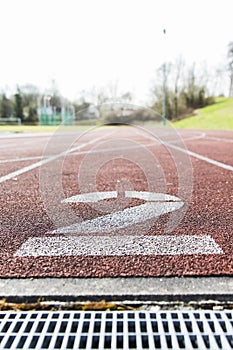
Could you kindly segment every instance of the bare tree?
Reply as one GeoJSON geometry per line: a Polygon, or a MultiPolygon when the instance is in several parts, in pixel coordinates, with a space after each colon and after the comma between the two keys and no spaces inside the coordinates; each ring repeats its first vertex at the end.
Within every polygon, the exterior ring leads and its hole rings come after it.
{"type": "Polygon", "coordinates": [[[228,61],[229,59],[228,66],[230,80],[229,93],[229,97],[233,97],[233,41],[229,43],[228,48],[228,61]]]}
{"type": "MultiPolygon", "coordinates": [[[[209,75],[206,63],[202,64],[199,68],[194,62],[190,67],[186,65],[182,57],[178,57],[174,63],[168,66],[166,80],[167,78],[166,91],[166,119],[176,119],[192,113],[195,109],[203,107],[213,102],[213,99],[209,93],[208,89],[209,75]]],[[[152,92],[154,96],[154,101],[152,107],[154,109],[161,114],[163,110],[164,96],[164,90],[161,82],[162,78],[162,71],[160,68],[157,72],[157,78],[154,86],[152,92]]]]}
{"type": "Polygon", "coordinates": [[[226,67],[225,65],[219,66],[214,69],[216,70],[212,72],[210,89],[212,97],[213,96],[224,95],[225,86],[226,80],[226,67]]]}
{"type": "Polygon", "coordinates": [[[113,81],[109,81],[106,87],[106,93],[109,99],[113,100],[117,100],[115,99],[119,98],[119,81],[117,80],[111,80],[113,81]]]}
{"type": "Polygon", "coordinates": [[[178,116],[178,108],[180,89],[180,84],[181,76],[184,70],[185,63],[182,57],[180,55],[175,62],[174,70],[175,74],[174,81],[174,115],[176,119],[178,116]]]}

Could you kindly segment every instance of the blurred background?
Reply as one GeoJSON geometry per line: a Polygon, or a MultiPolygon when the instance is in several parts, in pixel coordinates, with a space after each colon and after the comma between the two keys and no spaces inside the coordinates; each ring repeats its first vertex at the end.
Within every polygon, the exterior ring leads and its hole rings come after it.
{"type": "MultiPolygon", "coordinates": [[[[120,103],[117,113],[120,122],[131,122],[132,111],[128,106],[124,112],[122,106],[136,105],[148,108],[161,116],[165,120],[175,122],[196,114],[198,109],[217,103],[227,103],[223,116],[228,121],[223,128],[231,128],[232,111],[233,81],[233,43],[232,4],[230,0],[215,1],[199,0],[117,1],[41,0],[1,0],[0,7],[1,54],[0,59],[0,122],[1,126],[13,124],[47,125],[92,123],[103,115],[103,108],[98,107],[105,103],[112,104],[120,103]]],[[[136,118],[146,121],[154,118],[148,115],[136,118]]],[[[112,122],[108,112],[106,121],[112,122]]],[[[178,126],[185,125],[179,122],[178,126]]]]}

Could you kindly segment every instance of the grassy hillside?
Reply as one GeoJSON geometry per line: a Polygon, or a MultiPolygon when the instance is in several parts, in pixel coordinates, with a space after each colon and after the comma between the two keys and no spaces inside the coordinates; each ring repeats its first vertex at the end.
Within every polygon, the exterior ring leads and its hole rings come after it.
{"type": "Polygon", "coordinates": [[[187,118],[173,123],[174,126],[178,128],[202,129],[214,129],[233,130],[233,98],[218,98],[215,104],[203,108],[196,111],[196,115],[187,118]]]}

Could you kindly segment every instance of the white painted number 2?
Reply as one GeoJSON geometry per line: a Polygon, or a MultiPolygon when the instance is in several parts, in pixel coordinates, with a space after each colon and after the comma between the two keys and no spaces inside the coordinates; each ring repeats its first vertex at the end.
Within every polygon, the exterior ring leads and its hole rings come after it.
{"type": "MultiPolygon", "coordinates": [[[[100,233],[110,233],[113,231],[126,228],[129,226],[137,224],[160,216],[161,215],[174,211],[182,207],[184,203],[177,197],[166,194],[149,192],[125,191],[123,195],[127,198],[134,198],[146,201],[146,203],[102,216],[96,218],[91,220],[87,220],[80,223],[75,224],[53,231],[53,233],[68,233],[87,234],[99,232],[100,233]]],[[[90,202],[97,202],[101,200],[108,199],[117,198],[119,192],[115,191],[110,191],[108,192],[99,192],[87,193],[73,196],[64,200],[65,203],[90,202]]]]}
{"type": "MultiPolygon", "coordinates": [[[[111,235],[114,231],[128,228],[168,213],[177,210],[183,206],[184,202],[176,196],[160,193],[136,191],[126,191],[122,194],[127,198],[143,199],[146,203],[133,207],[128,208],[92,219],[77,223],[49,232],[50,237],[33,237],[28,239],[14,255],[19,257],[28,256],[36,257],[39,256],[83,256],[88,255],[95,256],[151,255],[211,254],[223,254],[222,250],[210,235],[140,235],[140,232],[135,235],[111,235]]],[[[105,199],[113,199],[119,196],[118,191],[110,191],[108,192],[97,192],[81,194],[67,198],[62,202],[67,203],[95,203],[105,199]]]]}

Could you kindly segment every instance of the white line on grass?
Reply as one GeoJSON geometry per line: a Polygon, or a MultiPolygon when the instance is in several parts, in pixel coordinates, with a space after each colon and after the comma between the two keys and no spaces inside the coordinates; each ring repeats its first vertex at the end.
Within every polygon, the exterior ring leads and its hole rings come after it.
{"type": "Polygon", "coordinates": [[[172,235],[144,236],[118,235],[120,236],[90,236],[68,237],[39,237],[29,238],[19,249],[14,255],[19,257],[30,256],[34,257],[43,256],[100,256],[116,256],[139,255],[182,255],[189,254],[223,254],[222,250],[210,235],[180,235],[182,236],[172,235]]]}

